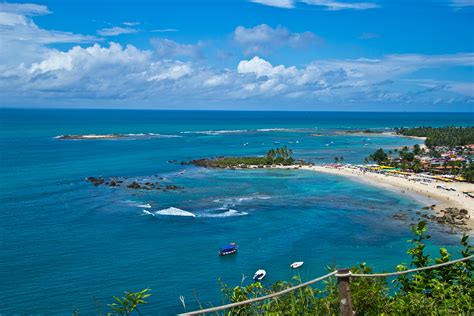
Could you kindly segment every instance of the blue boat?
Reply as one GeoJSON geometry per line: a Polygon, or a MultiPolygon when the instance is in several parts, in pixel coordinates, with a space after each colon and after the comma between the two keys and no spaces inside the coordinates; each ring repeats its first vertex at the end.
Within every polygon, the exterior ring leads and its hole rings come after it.
{"type": "Polygon", "coordinates": [[[233,243],[229,243],[231,244],[221,247],[219,251],[219,255],[223,256],[237,253],[238,248],[237,244],[233,243]]]}

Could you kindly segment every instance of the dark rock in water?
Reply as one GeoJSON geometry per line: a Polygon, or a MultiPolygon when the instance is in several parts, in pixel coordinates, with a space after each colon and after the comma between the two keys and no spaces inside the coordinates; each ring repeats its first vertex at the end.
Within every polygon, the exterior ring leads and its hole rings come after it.
{"type": "Polygon", "coordinates": [[[94,177],[88,177],[86,180],[92,183],[96,186],[100,185],[104,183],[104,179],[101,177],[98,178],[94,177]]]}
{"type": "Polygon", "coordinates": [[[399,213],[394,214],[392,217],[393,218],[399,220],[407,220],[408,217],[407,214],[399,212],[399,213]]]}
{"type": "MultiPolygon", "coordinates": [[[[163,185],[158,182],[147,181],[145,182],[140,182],[136,180],[127,183],[126,187],[130,189],[152,190],[165,191],[182,189],[182,187],[172,184],[163,185]]],[[[105,185],[109,187],[117,187],[121,186],[120,184],[124,183],[124,180],[120,180],[116,178],[111,178],[106,181],[101,177],[89,177],[85,179],[95,185],[93,186],[105,185]]],[[[159,178],[162,179],[164,178],[159,178]]]]}
{"type": "Polygon", "coordinates": [[[131,184],[127,185],[127,188],[137,189],[141,188],[141,186],[138,182],[134,181],[131,184]]]}
{"type": "Polygon", "coordinates": [[[166,185],[166,190],[175,190],[183,188],[175,185],[174,185],[166,185]]]}

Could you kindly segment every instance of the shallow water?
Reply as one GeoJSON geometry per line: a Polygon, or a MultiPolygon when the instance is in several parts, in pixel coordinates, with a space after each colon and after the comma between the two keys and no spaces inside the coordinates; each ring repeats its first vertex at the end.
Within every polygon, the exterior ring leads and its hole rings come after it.
{"type": "MultiPolygon", "coordinates": [[[[416,140],[394,137],[337,135],[337,131],[345,129],[429,125],[472,125],[473,114],[237,112],[54,110],[4,110],[0,111],[1,179],[0,241],[0,279],[4,290],[0,313],[69,314],[76,309],[87,315],[96,312],[94,297],[104,305],[111,302],[111,296],[129,290],[151,287],[154,294],[144,312],[156,314],[171,314],[183,311],[178,298],[185,295],[188,308],[196,307],[196,296],[202,304],[221,302],[218,278],[232,285],[239,284],[243,275],[250,276],[259,268],[267,269],[266,284],[282,279],[289,280],[294,272],[288,266],[293,261],[306,261],[300,272],[304,280],[323,274],[327,265],[349,266],[366,260],[376,270],[392,270],[396,264],[407,260],[405,252],[410,234],[407,222],[393,220],[391,216],[400,210],[409,210],[412,218],[420,205],[412,199],[343,178],[306,171],[284,170],[211,170],[167,162],[223,155],[263,155],[269,148],[286,145],[293,149],[296,157],[317,163],[332,163],[334,156],[344,156],[345,162],[356,163],[379,147],[392,148],[415,144],[416,140]],[[95,187],[84,180],[88,176],[125,177],[129,180],[152,181],[182,186],[181,191],[142,191],[123,188],[95,187]],[[67,134],[118,134],[152,133],[177,137],[152,137],[140,135],[118,140],[57,140],[55,136],[67,134]],[[217,255],[218,247],[236,241],[241,249],[237,255],[221,258],[217,255]]],[[[433,226],[434,245],[453,245],[457,238],[433,226]]]]}

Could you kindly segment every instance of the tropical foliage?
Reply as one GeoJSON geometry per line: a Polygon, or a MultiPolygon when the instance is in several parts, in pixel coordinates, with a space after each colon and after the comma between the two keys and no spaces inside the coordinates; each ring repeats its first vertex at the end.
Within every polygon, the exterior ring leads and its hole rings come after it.
{"type": "Polygon", "coordinates": [[[118,315],[123,315],[127,316],[132,314],[135,310],[140,316],[142,314],[138,308],[140,305],[144,305],[148,303],[148,302],[144,300],[152,295],[148,292],[151,290],[147,288],[143,290],[138,292],[129,292],[127,291],[123,297],[119,297],[115,296],[113,297],[116,302],[107,305],[113,310],[113,312],[118,315]]]}
{"type": "Polygon", "coordinates": [[[269,150],[264,157],[220,157],[213,159],[200,159],[189,162],[189,164],[206,167],[215,168],[231,168],[251,166],[260,166],[283,165],[292,165],[295,161],[292,156],[294,152],[286,146],[283,147],[269,150]]]}
{"type": "MultiPolygon", "coordinates": [[[[410,274],[399,276],[389,283],[384,278],[352,278],[350,285],[351,289],[353,307],[358,315],[471,315],[474,311],[474,283],[473,264],[471,260],[448,265],[434,270],[425,270],[410,274]]],[[[244,305],[225,312],[225,315],[255,315],[259,314],[282,315],[335,315],[339,312],[338,299],[338,288],[335,279],[328,279],[321,288],[305,287],[266,301],[249,305],[244,305]]],[[[410,264],[400,264],[395,268],[399,271],[403,271],[409,268],[419,268],[452,260],[451,255],[444,247],[439,250],[440,256],[433,260],[425,253],[426,241],[431,238],[426,233],[426,223],[422,221],[412,229],[416,236],[409,242],[413,245],[407,252],[412,258],[410,264]]],[[[300,278],[296,277],[290,282],[278,282],[266,288],[259,282],[245,286],[241,285],[231,288],[224,284],[221,289],[225,299],[230,302],[237,302],[280,291],[300,283],[300,278]]],[[[460,257],[467,257],[473,254],[473,249],[468,242],[468,236],[464,235],[461,240],[460,257]]],[[[371,268],[363,263],[352,268],[351,272],[367,274],[372,272],[371,268]]]]}
{"type": "Polygon", "coordinates": [[[404,128],[397,128],[395,133],[406,136],[427,137],[425,143],[428,147],[443,146],[450,146],[450,147],[466,145],[470,144],[474,144],[474,126],[466,127],[453,127],[426,127],[404,128]]]}

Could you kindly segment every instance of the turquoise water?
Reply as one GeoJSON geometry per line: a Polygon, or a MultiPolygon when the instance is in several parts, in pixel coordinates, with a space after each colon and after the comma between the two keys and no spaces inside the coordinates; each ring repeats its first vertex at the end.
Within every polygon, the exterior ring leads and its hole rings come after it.
{"type": "MultiPolygon", "coordinates": [[[[167,162],[171,160],[181,161],[219,155],[263,155],[269,148],[286,145],[293,149],[296,157],[319,163],[330,163],[335,156],[344,156],[346,162],[357,163],[378,147],[391,148],[416,144],[415,140],[395,137],[338,135],[336,131],[358,128],[391,128],[397,126],[473,125],[473,113],[349,113],[157,111],[47,110],[23,110],[1,109],[0,114],[1,177],[0,242],[0,282],[3,292],[0,314],[68,314],[77,309],[86,315],[97,312],[94,299],[105,305],[123,291],[152,287],[153,295],[144,312],[164,315],[183,312],[178,296],[185,296],[188,309],[196,308],[198,299],[202,304],[218,304],[221,300],[218,278],[232,285],[239,284],[243,275],[250,276],[259,268],[267,269],[266,283],[290,279],[294,272],[288,268],[292,261],[306,261],[300,272],[304,280],[324,274],[326,265],[349,266],[365,260],[377,270],[392,270],[397,263],[407,260],[405,252],[410,234],[407,222],[394,221],[391,216],[399,210],[411,210],[412,218],[421,205],[410,198],[343,178],[306,171],[282,170],[210,170],[167,162]],[[94,187],[83,179],[89,176],[117,176],[142,181],[146,179],[182,186],[182,190],[165,192],[132,190],[123,188],[94,187]],[[163,136],[144,137],[139,135],[121,140],[58,140],[53,137],[64,134],[86,134],[90,133],[155,133],[163,136]],[[240,252],[234,256],[221,258],[216,255],[219,247],[233,240],[239,244],[240,252]],[[154,215],[154,212],[173,207],[193,213],[196,217],[154,215]]],[[[458,236],[445,233],[442,228],[432,227],[434,245],[454,245],[458,236]]]]}

